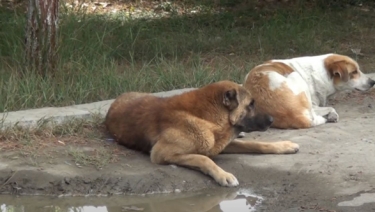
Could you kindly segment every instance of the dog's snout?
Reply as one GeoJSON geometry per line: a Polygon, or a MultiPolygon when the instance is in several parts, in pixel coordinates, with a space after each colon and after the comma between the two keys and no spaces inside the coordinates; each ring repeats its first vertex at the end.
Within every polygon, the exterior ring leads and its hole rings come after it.
{"type": "Polygon", "coordinates": [[[261,125],[265,127],[268,127],[273,123],[274,119],[272,116],[266,114],[262,114],[257,117],[259,117],[257,121],[256,121],[258,125],[261,125]]]}
{"type": "Polygon", "coordinates": [[[260,131],[264,131],[268,129],[271,125],[273,123],[274,119],[272,116],[265,114],[258,114],[252,117],[249,117],[245,119],[237,126],[240,131],[245,132],[260,131]]]}

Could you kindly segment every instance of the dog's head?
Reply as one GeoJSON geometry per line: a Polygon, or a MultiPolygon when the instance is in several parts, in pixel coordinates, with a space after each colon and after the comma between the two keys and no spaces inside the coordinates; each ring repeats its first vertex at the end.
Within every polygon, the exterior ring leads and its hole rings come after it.
{"type": "Polygon", "coordinates": [[[269,128],[273,121],[273,117],[266,114],[260,114],[256,113],[255,108],[256,103],[252,97],[249,91],[242,86],[233,82],[223,81],[223,85],[225,83],[224,89],[222,89],[221,97],[223,106],[225,107],[228,112],[228,116],[230,124],[239,132],[265,131],[269,128]]]}
{"type": "Polygon", "coordinates": [[[346,56],[333,54],[325,59],[325,66],[330,76],[333,80],[334,85],[337,90],[350,90],[354,89],[362,91],[368,90],[374,86],[375,81],[370,78],[363,73],[361,71],[357,62],[350,58],[346,56]]]}

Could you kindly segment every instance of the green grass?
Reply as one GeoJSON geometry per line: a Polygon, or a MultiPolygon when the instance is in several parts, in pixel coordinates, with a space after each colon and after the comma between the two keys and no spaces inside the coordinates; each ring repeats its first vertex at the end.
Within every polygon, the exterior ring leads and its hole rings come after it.
{"type": "Polygon", "coordinates": [[[62,8],[59,36],[59,61],[54,77],[43,78],[31,72],[24,75],[19,74],[24,70],[23,49],[25,22],[24,14],[0,9],[0,112],[49,106],[61,106],[84,103],[114,98],[123,92],[133,90],[151,92],[187,87],[197,87],[212,82],[224,79],[230,79],[241,83],[248,70],[258,63],[268,59],[320,53],[348,51],[341,45],[346,42],[360,42],[363,34],[373,31],[375,18],[368,13],[363,14],[351,8],[337,11],[322,10],[318,8],[299,8],[271,10],[256,10],[251,6],[218,14],[200,14],[193,16],[174,16],[170,18],[154,19],[128,19],[125,14],[103,15],[67,12],[62,8]]]}

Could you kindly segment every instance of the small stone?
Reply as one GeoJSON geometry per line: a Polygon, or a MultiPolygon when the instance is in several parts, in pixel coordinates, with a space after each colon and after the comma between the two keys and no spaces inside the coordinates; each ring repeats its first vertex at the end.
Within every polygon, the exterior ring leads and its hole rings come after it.
{"type": "Polygon", "coordinates": [[[70,179],[68,178],[64,178],[65,183],[69,185],[70,183],[70,179]]]}

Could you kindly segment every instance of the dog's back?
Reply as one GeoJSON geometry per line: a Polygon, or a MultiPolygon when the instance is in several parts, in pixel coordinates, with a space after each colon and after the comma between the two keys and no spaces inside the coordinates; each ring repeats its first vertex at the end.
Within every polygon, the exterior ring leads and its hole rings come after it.
{"type": "Polygon", "coordinates": [[[110,107],[105,120],[105,124],[110,134],[114,136],[117,142],[129,148],[141,151],[148,154],[155,142],[155,136],[158,132],[158,129],[154,127],[162,123],[163,105],[165,100],[146,93],[130,92],[128,93],[124,93],[115,100],[110,107]]]}
{"type": "Polygon", "coordinates": [[[109,133],[115,138],[117,142],[131,149],[141,151],[148,154],[165,129],[169,129],[177,126],[182,127],[186,127],[183,120],[186,120],[186,116],[191,116],[193,112],[188,109],[195,108],[194,115],[197,116],[202,117],[201,113],[207,113],[207,108],[200,108],[195,103],[197,98],[197,91],[191,91],[176,96],[163,98],[154,96],[148,93],[143,93],[133,92],[125,93],[120,96],[113,102],[108,111],[105,121],[105,125],[109,133]]]}

